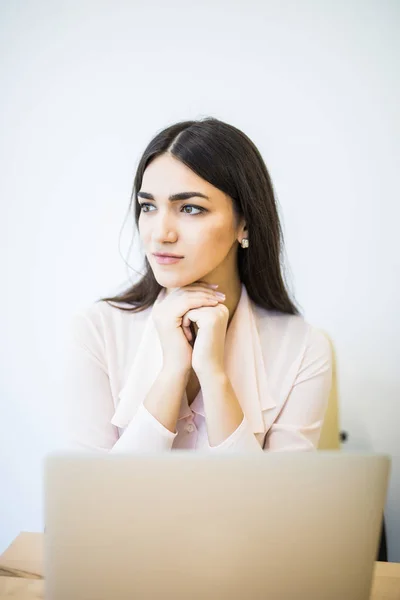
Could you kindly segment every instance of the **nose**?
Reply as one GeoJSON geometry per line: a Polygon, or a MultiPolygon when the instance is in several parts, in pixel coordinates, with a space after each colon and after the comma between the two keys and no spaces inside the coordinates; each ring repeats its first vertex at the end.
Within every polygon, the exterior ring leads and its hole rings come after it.
{"type": "Polygon", "coordinates": [[[152,236],[155,243],[161,245],[164,241],[173,242],[177,239],[177,233],[174,218],[167,210],[163,212],[160,208],[156,217],[157,218],[152,219],[152,236]]]}

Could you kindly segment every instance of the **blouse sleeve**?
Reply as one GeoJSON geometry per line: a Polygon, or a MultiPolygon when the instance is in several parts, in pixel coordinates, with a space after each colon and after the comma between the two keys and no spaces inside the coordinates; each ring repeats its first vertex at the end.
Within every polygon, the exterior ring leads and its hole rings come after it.
{"type": "Polygon", "coordinates": [[[177,433],[171,432],[156,421],[144,407],[140,407],[133,419],[122,433],[111,422],[115,409],[107,368],[104,358],[104,340],[100,330],[85,313],[76,313],[71,320],[68,332],[63,373],[63,404],[66,428],[67,450],[87,450],[107,452],[140,452],[170,450],[177,433]]]}

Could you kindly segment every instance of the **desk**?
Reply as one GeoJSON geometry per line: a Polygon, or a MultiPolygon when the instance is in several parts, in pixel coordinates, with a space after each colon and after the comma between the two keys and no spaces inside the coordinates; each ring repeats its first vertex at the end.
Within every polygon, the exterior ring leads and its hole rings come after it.
{"type": "MultiPolygon", "coordinates": [[[[10,599],[27,600],[38,600],[44,598],[43,561],[43,533],[22,532],[0,557],[0,600],[10,599]]],[[[376,562],[372,589],[371,600],[400,600],[400,563],[376,562]]]]}

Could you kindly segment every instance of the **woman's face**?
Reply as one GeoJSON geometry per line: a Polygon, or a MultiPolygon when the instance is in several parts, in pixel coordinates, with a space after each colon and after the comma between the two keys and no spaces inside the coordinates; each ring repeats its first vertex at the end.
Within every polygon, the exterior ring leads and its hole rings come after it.
{"type": "Polygon", "coordinates": [[[143,176],[141,190],[138,191],[138,201],[142,206],[138,224],[141,241],[155,277],[159,284],[166,288],[179,288],[199,280],[211,283],[220,283],[231,281],[233,277],[238,277],[236,256],[239,242],[245,236],[244,221],[237,226],[231,198],[200,177],[185,165],[169,154],[165,154],[156,158],[146,169],[143,176]],[[177,254],[183,258],[172,264],[159,264],[154,256],[156,252],[177,254]],[[169,196],[185,192],[194,192],[193,197],[171,201],[169,196]],[[142,194],[151,194],[153,199],[145,198],[142,194]],[[207,197],[198,197],[197,192],[207,197]]]}

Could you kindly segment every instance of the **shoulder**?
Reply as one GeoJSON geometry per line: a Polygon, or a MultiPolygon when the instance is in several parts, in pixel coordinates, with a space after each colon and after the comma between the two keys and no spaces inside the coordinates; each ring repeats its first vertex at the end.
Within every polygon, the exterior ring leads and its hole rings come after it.
{"type": "Polygon", "coordinates": [[[103,300],[87,305],[83,306],[75,310],[72,314],[69,320],[68,331],[69,335],[76,341],[82,344],[96,346],[98,349],[103,348],[109,343],[117,344],[133,334],[139,333],[145,322],[150,312],[151,308],[138,312],[134,312],[122,309],[131,307],[125,303],[111,305],[103,300]]]}
{"type": "Polygon", "coordinates": [[[285,362],[301,357],[306,353],[320,356],[324,356],[330,360],[332,353],[331,341],[326,332],[309,322],[302,315],[292,315],[270,310],[254,305],[254,311],[261,343],[264,352],[271,354],[271,358],[285,358],[285,362]]]}
{"type": "Polygon", "coordinates": [[[292,315],[266,310],[257,306],[254,310],[255,314],[262,354],[264,361],[264,366],[268,379],[268,383],[273,397],[279,398],[278,406],[282,406],[295,384],[312,379],[317,375],[321,375],[328,380],[331,376],[333,360],[332,348],[330,340],[326,333],[310,323],[300,315],[292,315]]]}

